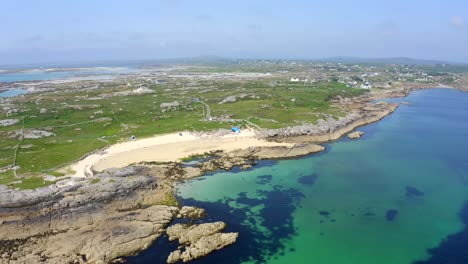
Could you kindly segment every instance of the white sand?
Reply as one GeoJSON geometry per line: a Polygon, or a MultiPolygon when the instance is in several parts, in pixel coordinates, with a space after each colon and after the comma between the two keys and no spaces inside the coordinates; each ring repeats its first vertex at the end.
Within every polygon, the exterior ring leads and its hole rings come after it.
{"type": "Polygon", "coordinates": [[[287,143],[280,143],[264,141],[256,138],[254,131],[244,131],[239,134],[231,134],[223,136],[215,136],[211,135],[199,136],[184,132],[182,137],[177,133],[153,137],[134,141],[130,141],[113,145],[108,148],[101,154],[93,154],[71,165],[68,167],[76,173],[72,177],[85,177],[92,174],[91,169],[99,171],[114,167],[118,168],[127,166],[131,164],[146,161],[156,161],[161,162],[176,161],[188,156],[218,150],[229,152],[238,149],[245,149],[249,147],[260,146],[290,146],[293,144],[287,143]]]}

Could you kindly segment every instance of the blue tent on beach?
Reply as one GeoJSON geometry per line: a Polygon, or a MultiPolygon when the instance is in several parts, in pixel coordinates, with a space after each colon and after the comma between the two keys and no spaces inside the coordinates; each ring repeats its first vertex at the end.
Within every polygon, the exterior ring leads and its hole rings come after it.
{"type": "Polygon", "coordinates": [[[239,128],[237,127],[232,127],[232,131],[236,133],[240,133],[241,132],[239,128]]]}

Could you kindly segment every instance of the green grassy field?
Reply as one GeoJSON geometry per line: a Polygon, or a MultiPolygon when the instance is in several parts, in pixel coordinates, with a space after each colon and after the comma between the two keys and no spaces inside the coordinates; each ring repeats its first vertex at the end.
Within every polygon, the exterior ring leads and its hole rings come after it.
{"type": "Polygon", "coordinates": [[[47,174],[53,175],[56,167],[79,158],[90,152],[118,142],[127,140],[132,135],[142,138],[154,135],[180,131],[207,131],[222,128],[229,128],[243,120],[247,120],[263,128],[276,128],[305,123],[314,123],[326,114],[337,117],[345,115],[341,110],[331,105],[329,101],[339,95],[343,97],[351,97],[363,94],[363,90],[348,88],[340,83],[324,83],[311,85],[283,82],[272,84],[273,79],[261,79],[254,81],[208,80],[187,81],[179,80],[170,82],[163,86],[149,86],[155,93],[140,95],[116,96],[102,96],[129,89],[120,84],[108,84],[97,90],[32,94],[10,99],[13,106],[21,110],[10,115],[0,114],[0,119],[15,118],[24,121],[24,129],[37,129],[51,131],[55,136],[19,141],[19,136],[14,136],[15,131],[21,130],[23,123],[0,128],[0,168],[13,164],[15,151],[17,154],[16,163],[19,167],[16,173],[22,177],[21,183],[8,171],[0,174],[0,184],[9,184],[21,188],[35,188],[46,184],[39,175],[47,174]],[[209,121],[204,120],[204,111],[202,103],[191,102],[191,98],[198,98],[210,105],[212,117],[227,116],[236,120],[236,123],[209,121]],[[159,104],[180,101],[179,107],[163,112],[159,104]],[[238,98],[236,102],[219,104],[226,96],[246,94],[244,98],[238,98]],[[46,113],[41,113],[41,109],[47,109],[46,113]]]}

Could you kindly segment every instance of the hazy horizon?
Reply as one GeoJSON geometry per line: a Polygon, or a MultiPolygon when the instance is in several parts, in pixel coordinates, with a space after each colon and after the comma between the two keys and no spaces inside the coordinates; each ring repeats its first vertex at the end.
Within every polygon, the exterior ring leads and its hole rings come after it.
{"type": "Polygon", "coordinates": [[[361,57],[339,56],[323,58],[267,58],[263,57],[253,58],[225,57],[213,55],[200,55],[200,56],[158,59],[147,58],[143,59],[117,59],[95,60],[90,59],[64,61],[44,61],[20,63],[14,63],[0,64],[0,69],[20,69],[48,67],[62,67],[66,68],[81,67],[121,67],[149,65],[160,63],[188,63],[192,62],[197,63],[222,61],[224,60],[234,62],[238,60],[253,61],[290,61],[301,62],[301,61],[314,63],[325,62],[358,63],[371,63],[423,65],[438,64],[447,64],[464,66],[468,66],[468,62],[443,61],[439,60],[431,60],[406,57],[395,57],[379,58],[361,57]]]}
{"type": "Polygon", "coordinates": [[[211,55],[229,58],[252,59],[320,59],[334,57],[391,58],[401,57],[448,62],[468,63],[468,32],[464,21],[468,18],[468,2],[459,0],[445,2],[425,1],[378,3],[374,1],[344,2],[333,0],[316,4],[305,1],[237,1],[233,3],[224,3],[217,1],[204,1],[190,2],[186,0],[134,1],[90,1],[68,2],[48,0],[44,1],[32,1],[20,0],[3,4],[2,18],[5,25],[0,31],[4,39],[0,44],[0,65],[9,65],[70,62],[149,60],[193,57],[211,55]]]}

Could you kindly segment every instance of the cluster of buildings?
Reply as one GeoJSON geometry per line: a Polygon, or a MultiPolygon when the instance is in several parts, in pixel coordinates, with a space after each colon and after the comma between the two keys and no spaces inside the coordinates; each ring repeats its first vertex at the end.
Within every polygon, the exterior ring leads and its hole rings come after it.
{"type": "Polygon", "coordinates": [[[277,72],[281,74],[289,74],[289,82],[294,83],[314,83],[324,81],[329,81],[342,83],[349,87],[369,90],[375,88],[381,88],[385,89],[390,88],[402,82],[409,83],[433,83],[438,81],[441,77],[427,72],[419,66],[415,65],[393,65],[374,66],[357,64],[355,65],[348,65],[340,63],[316,63],[318,64],[301,65],[304,71],[300,72],[292,70],[278,70],[277,72]],[[296,76],[290,76],[295,72],[296,76]]]}

